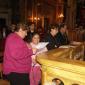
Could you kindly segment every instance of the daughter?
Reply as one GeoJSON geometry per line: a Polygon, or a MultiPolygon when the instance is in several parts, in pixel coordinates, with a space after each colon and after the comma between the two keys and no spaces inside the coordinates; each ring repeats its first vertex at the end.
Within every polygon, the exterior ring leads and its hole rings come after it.
{"type": "Polygon", "coordinates": [[[30,75],[30,85],[39,85],[41,78],[41,73],[40,66],[36,61],[36,55],[43,52],[47,51],[47,49],[48,48],[44,47],[41,49],[37,48],[37,46],[38,46],[40,41],[40,37],[38,33],[34,33],[32,37],[31,41],[30,45],[31,44],[33,50],[32,61],[32,65],[30,75]]]}

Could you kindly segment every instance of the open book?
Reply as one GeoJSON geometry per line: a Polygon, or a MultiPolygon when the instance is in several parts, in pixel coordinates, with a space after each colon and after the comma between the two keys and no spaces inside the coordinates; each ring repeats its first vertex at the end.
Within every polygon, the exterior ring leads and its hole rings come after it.
{"type": "Polygon", "coordinates": [[[37,45],[36,46],[37,49],[42,49],[46,47],[46,45],[50,42],[41,42],[37,45]]]}

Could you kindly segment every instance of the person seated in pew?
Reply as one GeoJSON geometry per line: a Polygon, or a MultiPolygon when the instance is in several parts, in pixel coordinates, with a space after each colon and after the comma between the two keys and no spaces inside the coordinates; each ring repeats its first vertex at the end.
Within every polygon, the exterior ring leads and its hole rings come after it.
{"type": "Polygon", "coordinates": [[[58,46],[65,45],[69,44],[70,43],[68,37],[68,32],[66,24],[61,24],[59,28],[59,31],[56,36],[56,41],[58,45],[58,46]]]}
{"type": "Polygon", "coordinates": [[[52,25],[50,28],[49,33],[45,36],[44,40],[45,42],[49,42],[50,43],[46,46],[48,50],[51,50],[57,47],[56,37],[55,37],[58,32],[58,25],[52,25]]]}
{"type": "Polygon", "coordinates": [[[32,36],[30,45],[32,46],[33,51],[33,55],[31,56],[32,60],[32,63],[30,75],[30,85],[39,85],[41,78],[41,71],[40,66],[37,62],[36,59],[36,55],[43,52],[46,52],[47,50],[46,46],[44,46],[40,47],[39,44],[41,43],[42,44],[44,42],[40,42],[40,37],[38,33],[34,33],[32,36]]]}
{"type": "Polygon", "coordinates": [[[27,35],[24,40],[28,42],[30,42],[33,34],[36,32],[35,29],[35,24],[33,22],[29,24],[28,27],[27,35]]]}

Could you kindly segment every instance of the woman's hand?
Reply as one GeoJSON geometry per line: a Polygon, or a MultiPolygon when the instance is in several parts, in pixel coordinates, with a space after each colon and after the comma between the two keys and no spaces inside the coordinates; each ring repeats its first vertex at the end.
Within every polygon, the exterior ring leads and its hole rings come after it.
{"type": "Polygon", "coordinates": [[[26,43],[28,48],[31,48],[32,50],[32,46],[30,44],[26,43]]]}

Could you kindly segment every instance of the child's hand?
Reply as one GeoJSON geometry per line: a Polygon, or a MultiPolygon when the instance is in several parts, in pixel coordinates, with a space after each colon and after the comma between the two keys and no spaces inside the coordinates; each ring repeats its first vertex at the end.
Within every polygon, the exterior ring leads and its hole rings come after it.
{"type": "Polygon", "coordinates": [[[32,62],[34,66],[36,63],[36,55],[32,55],[31,58],[32,56],[32,62]]]}
{"type": "Polygon", "coordinates": [[[32,59],[32,63],[35,65],[37,63],[35,59],[32,59]]]}
{"type": "Polygon", "coordinates": [[[38,49],[36,48],[32,48],[33,52],[33,54],[36,54],[38,49]]]}

